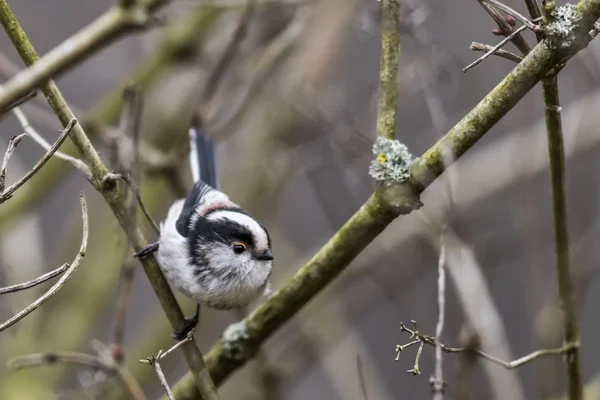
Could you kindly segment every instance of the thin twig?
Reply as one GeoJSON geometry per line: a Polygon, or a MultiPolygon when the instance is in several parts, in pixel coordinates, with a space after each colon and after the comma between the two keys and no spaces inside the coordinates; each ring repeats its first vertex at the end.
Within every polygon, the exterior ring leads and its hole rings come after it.
{"type": "MultiPolygon", "coordinates": [[[[545,107],[545,113],[548,141],[548,146],[552,193],[554,224],[554,233],[556,264],[559,295],[564,316],[564,341],[568,343],[579,341],[575,296],[569,262],[569,245],[566,188],[565,184],[566,174],[561,113],[557,79],[557,75],[544,78],[542,85],[545,107]]],[[[583,400],[583,383],[580,368],[579,348],[573,348],[566,357],[568,381],[569,400],[583,400]]]]}
{"type": "Polygon", "coordinates": [[[0,295],[6,294],[28,289],[38,285],[61,274],[69,268],[69,264],[66,263],[52,271],[26,282],[9,286],[7,287],[0,288],[0,295]]]}
{"type": "Polygon", "coordinates": [[[2,193],[0,195],[0,203],[4,202],[11,197],[14,192],[30,179],[33,175],[39,171],[52,156],[62,144],[69,134],[73,126],[78,123],[76,119],[72,119],[59,137],[52,146],[32,168],[18,181],[9,187],[2,193]]]}
{"type": "Polygon", "coordinates": [[[68,269],[56,284],[54,285],[38,299],[16,315],[0,325],[0,332],[1,332],[12,326],[35,310],[60,290],[65,283],[75,271],[82,261],[86,251],[89,232],[87,207],[84,195],[81,192],[80,199],[83,222],[83,235],[80,250],[68,269]]]}
{"type": "Polygon", "coordinates": [[[26,368],[54,365],[60,363],[80,365],[100,369],[104,369],[104,366],[97,356],[93,356],[88,354],[76,352],[46,352],[44,353],[35,353],[22,356],[18,356],[10,359],[8,363],[9,367],[18,370],[26,368]]]}
{"type": "Polygon", "coordinates": [[[482,0],[488,3],[500,10],[520,21],[522,23],[528,28],[533,31],[537,31],[539,27],[531,21],[526,17],[510,7],[504,4],[497,0],[482,0]]]}
{"type": "Polygon", "coordinates": [[[36,96],[38,92],[39,91],[35,90],[26,95],[5,107],[4,109],[0,111],[0,114],[5,113],[21,105],[36,96]]]}
{"type": "MultiPolygon", "coordinates": [[[[490,16],[496,23],[498,28],[497,32],[504,36],[508,36],[514,31],[514,27],[510,24],[508,22],[505,16],[496,8],[484,0],[477,0],[482,7],[490,16]]],[[[519,50],[523,54],[528,54],[531,50],[531,48],[527,42],[521,34],[517,34],[517,35],[513,37],[511,41],[519,50]]]]}
{"type": "Polygon", "coordinates": [[[440,252],[438,264],[438,321],[436,325],[436,340],[435,363],[434,374],[430,380],[432,388],[433,396],[433,400],[443,400],[444,385],[443,374],[443,363],[441,343],[441,337],[445,320],[445,300],[446,274],[445,270],[446,258],[446,248],[444,236],[445,227],[442,227],[442,232],[440,236],[440,252]]]}
{"type": "Polygon", "coordinates": [[[190,332],[186,337],[177,343],[165,352],[159,351],[157,355],[152,355],[145,359],[139,360],[140,363],[145,363],[153,367],[166,394],[169,400],[175,400],[172,392],[161,369],[159,361],[167,355],[188,341],[192,340],[192,333],[190,332]]]}
{"type": "Polygon", "coordinates": [[[146,363],[153,367],[166,394],[169,400],[175,400],[175,398],[163,372],[160,365],[158,356],[151,356],[144,360],[140,360],[140,362],[146,363]]]}
{"type": "MultiPolygon", "coordinates": [[[[440,346],[442,351],[448,353],[452,353],[471,352],[493,363],[506,369],[514,369],[544,356],[559,355],[567,354],[580,347],[580,342],[574,342],[566,343],[559,348],[553,349],[544,349],[535,351],[527,355],[515,360],[507,362],[499,359],[477,349],[469,348],[456,348],[448,347],[442,343],[438,342],[435,337],[422,334],[416,327],[416,323],[413,321],[416,329],[412,330],[401,323],[401,330],[410,333],[410,339],[414,337],[418,339],[409,343],[411,346],[417,342],[435,347],[440,346]]],[[[401,351],[409,345],[398,346],[397,346],[397,352],[401,351]],[[398,347],[403,348],[398,351],[398,347]]],[[[407,372],[413,372],[412,369],[407,372]]]]}
{"type": "Polygon", "coordinates": [[[467,66],[462,69],[463,74],[467,71],[480,63],[488,57],[494,53],[503,46],[515,36],[527,28],[525,24],[517,29],[512,33],[506,37],[499,43],[487,52],[482,56],[467,66]]]}
{"type": "Polygon", "coordinates": [[[52,366],[58,364],[68,364],[84,366],[98,369],[110,374],[115,374],[119,379],[121,383],[128,392],[132,399],[137,400],[145,400],[147,399],[142,390],[129,371],[109,360],[107,362],[103,360],[101,356],[93,356],[88,354],[76,352],[47,352],[45,353],[36,353],[12,358],[9,362],[10,367],[18,370],[26,368],[46,366],[52,366]]]}
{"type": "MultiPolygon", "coordinates": [[[[13,112],[24,130],[28,135],[30,137],[45,150],[47,151],[52,147],[32,126],[26,116],[20,108],[16,107],[13,112]]],[[[57,150],[53,155],[72,164],[77,169],[83,172],[88,179],[92,176],[88,166],[82,161],[57,150]]]]}
{"type": "Polygon", "coordinates": [[[508,51],[502,49],[498,49],[493,52],[493,46],[477,42],[472,42],[471,47],[470,45],[470,50],[477,51],[487,52],[491,51],[495,55],[517,63],[521,62],[523,59],[523,57],[508,51]]]}
{"type": "Polygon", "coordinates": [[[415,359],[413,368],[412,369],[407,371],[409,373],[415,375],[420,375],[421,373],[419,367],[420,358],[423,350],[424,344],[421,340],[420,342],[415,359]]]}
{"type": "Polygon", "coordinates": [[[26,136],[26,132],[21,134],[13,137],[10,140],[2,162],[0,169],[0,202],[1,202],[4,194],[6,175],[6,170],[11,157],[14,151],[24,136],[26,136]]]}
{"type": "Polygon", "coordinates": [[[524,0],[529,13],[533,21],[539,20],[542,16],[537,0],[524,0]]]}
{"type": "MultiPolygon", "coordinates": [[[[560,301],[564,317],[564,343],[571,343],[579,340],[575,296],[569,262],[570,257],[569,244],[566,190],[565,184],[566,174],[561,110],[559,94],[557,73],[546,76],[542,81],[549,160],[552,190],[555,250],[557,275],[560,301]]],[[[570,400],[583,400],[583,382],[580,367],[580,359],[579,348],[573,348],[566,358],[567,367],[568,395],[570,400]]],[[[552,12],[557,4],[544,1],[543,6],[544,17],[548,20],[553,19],[552,12]]],[[[529,4],[532,0],[526,0],[532,17],[541,18],[541,13],[538,7],[529,4]]],[[[542,37],[539,33],[537,37],[538,41],[542,41],[542,37]]]]}
{"type": "Polygon", "coordinates": [[[186,337],[177,343],[168,350],[166,352],[162,352],[161,355],[160,359],[164,358],[165,357],[172,352],[181,346],[185,343],[191,341],[193,337],[193,333],[190,331],[186,337]]]}

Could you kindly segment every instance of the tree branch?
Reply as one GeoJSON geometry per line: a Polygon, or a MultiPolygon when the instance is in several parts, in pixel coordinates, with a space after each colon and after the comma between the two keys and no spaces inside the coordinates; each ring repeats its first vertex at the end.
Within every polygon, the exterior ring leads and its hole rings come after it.
{"type": "Polygon", "coordinates": [[[56,269],[24,283],[17,284],[6,287],[0,288],[0,295],[17,292],[18,291],[25,290],[38,285],[63,273],[69,268],[69,264],[66,263],[56,269]]]}
{"type": "MultiPolygon", "coordinates": [[[[206,361],[212,377],[217,385],[221,384],[230,374],[250,360],[264,341],[295,314],[347,267],[352,260],[390,223],[400,214],[407,213],[414,207],[415,198],[449,167],[444,158],[444,152],[451,151],[454,155],[453,160],[457,159],[469,149],[510,110],[555,66],[566,61],[590,42],[591,38],[588,33],[600,15],[600,0],[585,0],[576,5],[582,20],[574,33],[576,39],[566,47],[551,46],[552,40],[539,44],[470,112],[441,139],[412,164],[410,181],[392,188],[386,193],[373,194],[358,211],[313,257],[310,261],[297,272],[294,277],[241,322],[227,329],[222,337],[206,355],[206,361]]],[[[173,389],[175,397],[180,400],[190,400],[198,397],[190,375],[185,375],[173,389]]]]}
{"type": "MultiPolygon", "coordinates": [[[[400,352],[413,345],[419,344],[420,350],[424,344],[441,348],[442,351],[448,353],[457,353],[470,352],[493,363],[506,369],[514,369],[533,361],[541,357],[567,354],[580,346],[580,342],[575,342],[565,343],[562,347],[554,349],[544,349],[535,351],[518,359],[511,361],[503,361],[480,350],[469,347],[461,348],[456,348],[448,347],[439,341],[434,337],[423,334],[417,328],[417,323],[413,320],[414,329],[407,328],[401,321],[401,331],[410,333],[410,339],[414,338],[416,339],[405,345],[396,345],[397,356],[395,360],[398,361],[400,352]]],[[[411,374],[414,370],[418,371],[418,359],[421,353],[417,353],[417,357],[415,363],[415,369],[407,371],[411,374]]]]}
{"type": "Polygon", "coordinates": [[[22,133],[22,134],[15,136],[9,140],[9,144],[8,145],[0,167],[0,200],[4,192],[6,179],[6,171],[9,162],[16,148],[24,136],[26,136],[26,133],[22,133]]]}
{"type": "Polygon", "coordinates": [[[80,250],[69,268],[55,285],[54,285],[43,295],[16,315],[0,325],[0,333],[12,326],[35,310],[60,290],[65,283],[79,266],[86,252],[89,231],[88,224],[88,216],[86,203],[83,194],[81,194],[80,199],[82,211],[83,223],[83,236],[80,250]]]}
{"type": "Polygon", "coordinates": [[[9,362],[9,366],[17,370],[27,368],[45,366],[50,366],[58,364],[69,364],[89,367],[103,371],[112,374],[116,374],[124,388],[127,390],[131,398],[135,400],[145,400],[147,399],[142,390],[131,374],[126,369],[112,361],[106,361],[102,359],[101,355],[95,356],[83,353],[73,352],[48,352],[44,353],[38,353],[30,354],[13,358],[9,362]]]}
{"type": "MultiPolygon", "coordinates": [[[[4,92],[0,93],[0,110],[4,109],[30,92],[39,87],[50,79],[55,78],[68,69],[73,68],[88,57],[124,34],[136,29],[141,29],[151,21],[153,10],[167,1],[150,0],[148,1],[136,1],[134,6],[126,8],[118,6],[114,6],[96,20],[52,50],[27,69],[19,73],[5,84],[4,92]]],[[[7,18],[9,9],[6,0],[1,0],[0,5],[0,19],[10,35],[18,35],[20,27],[7,18]]]]}
{"type": "Polygon", "coordinates": [[[381,0],[382,11],[381,34],[381,52],[379,86],[379,100],[376,131],[378,136],[382,136],[389,139],[394,139],[396,136],[396,114],[398,103],[398,67],[400,52],[400,0],[381,0]]]}
{"type": "MultiPolygon", "coordinates": [[[[26,133],[31,138],[45,150],[49,152],[51,146],[32,126],[24,113],[19,107],[14,107],[13,112],[26,133]]],[[[77,158],[70,156],[57,150],[54,152],[54,156],[72,164],[72,166],[80,170],[89,179],[91,174],[87,165],[77,158]]]]}
{"type": "MultiPolygon", "coordinates": [[[[131,219],[125,201],[114,180],[106,179],[109,173],[107,168],[89,140],[80,124],[76,124],[71,131],[71,138],[77,150],[92,172],[92,176],[89,180],[96,190],[100,192],[109,205],[127,236],[136,252],[142,250],[148,242],[131,219]]],[[[143,268],[174,330],[182,326],[184,322],[184,316],[177,302],[154,257],[150,257],[142,261],[143,268]]],[[[0,20],[21,57],[27,65],[35,64],[39,59],[38,55],[5,0],[0,0],[0,20]]],[[[218,398],[214,385],[207,370],[201,353],[193,340],[182,345],[186,360],[193,374],[197,387],[204,399],[211,400],[218,398]]],[[[64,127],[74,116],[64,98],[54,82],[50,80],[42,86],[42,91],[64,127]]],[[[154,2],[149,1],[142,4],[149,4],[154,2]]]]}
{"type": "MultiPolygon", "coordinates": [[[[77,119],[72,119],[67,125],[63,131],[63,132],[55,142],[42,157],[23,177],[0,194],[0,204],[9,199],[15,191],[28,181],[33,175],[37,173],[59,148],[62,144],[70,132],[73,126],[77,123],[77,119]]],[[[3,166],[2,174],[4,174],[4,168],[3,166]]]]}
{"type": "MultiPolygon", "coordinates": [[[[498,49],[492,52],[495,55],[504,58],[517,63],[521,62],[523,59],[523,57],[502,49],[498,49]]],[[[487,52],[492,51],[494,47],[492,46],[477,42],[473,42],[469,48],[474,51],[478,51],[487,52]]]]}

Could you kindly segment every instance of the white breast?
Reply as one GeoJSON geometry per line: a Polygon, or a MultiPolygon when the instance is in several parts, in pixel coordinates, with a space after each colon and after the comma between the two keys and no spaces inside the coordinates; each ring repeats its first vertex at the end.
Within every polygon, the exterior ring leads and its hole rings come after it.
{"type": "MultiPolygon", "coordinates": [[[[180,235],[176,228],[176,222],[181,212],[185,200],[179,200],[171,206],[167,217],[161,225],[161,232],[157,257],[158,263],[166,278],[172,286],[187,296],[202,304],[215,308],[223,309],[243,307],[269,291],[268,278],[271,271],[271,261],[254,262],[243,265],[239,265],[241,274],[240,279],[225,281],[209,276],[201,278],[193,273],[195,268],[190,264],[188,244],[187,239],[180,235]]],[[[223,217],[222,213],[235,214],[239,216],[237,222],[249,225],[250,229],[255,229],[263,235],[255,239],[261,241],[260,245],[268,246],[266,234],[259,224],[251,218],[243,214],[226,211],[217,211],[209,216],[215,219],[223,217]]],[[[214,268],[230,268],[232,259],[213,257],[214,268]]],[[[234,256],[232,251],[230,256],[234,256]]]]}

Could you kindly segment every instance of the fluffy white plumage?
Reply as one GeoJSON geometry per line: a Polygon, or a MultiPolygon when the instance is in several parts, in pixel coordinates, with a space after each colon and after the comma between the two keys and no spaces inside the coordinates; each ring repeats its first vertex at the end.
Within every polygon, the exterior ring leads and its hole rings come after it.
{"type": "MultiPolygon", "coordinates": [[[[255,259],[250,250],[240,254],[235,254],[231,247],[223,243],[212,242],[207,244],[200,249],[208,260],[209,272],[199,275],[195,273],[196,267],[190,261],[190,242],[177,231],[176,223],[183,209],[184,200],[180,199],[172,205],[166,219],[162,222],[157,259],[161,268],[170,284],[187,296],[206,306],[219,309],[242,308],[262,295],[270,293],[269,280],[272,268],[272,261],[255,259]],[[231,269],[236,271],[236,279],[222,279],[231,269]]],[[[268,237],[264,229],[253,219],[247,215],[232,211],[220,210],[209,214],[207,219],[224,221],[229,220],[244,226],[252,233],[257,251],[269,250],[268,237]]],[[[221,193],[213,189],[207,199],[223,200],[221,193]]],[[[211,202],[205,201],[203,207],[209,207],[211,202]]]]}

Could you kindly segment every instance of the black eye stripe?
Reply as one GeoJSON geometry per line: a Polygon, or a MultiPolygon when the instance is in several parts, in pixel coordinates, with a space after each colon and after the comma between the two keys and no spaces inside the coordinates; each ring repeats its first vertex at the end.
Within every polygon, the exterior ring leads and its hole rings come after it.
{"type": "Polygon", "coordinates": [[[188,239],[190,246],[191,257],[194,258],[198,256],[193,249],[205,248],[207,243],[215,242],[224,244],[229,246],[238,241],[243,242],[249,247],[254,246],[254,239],[252,234],[248,228],[236,222],[227,219],[211,220],[201,216],[196,222],[194,229],[191,230],[188,239]]]}

